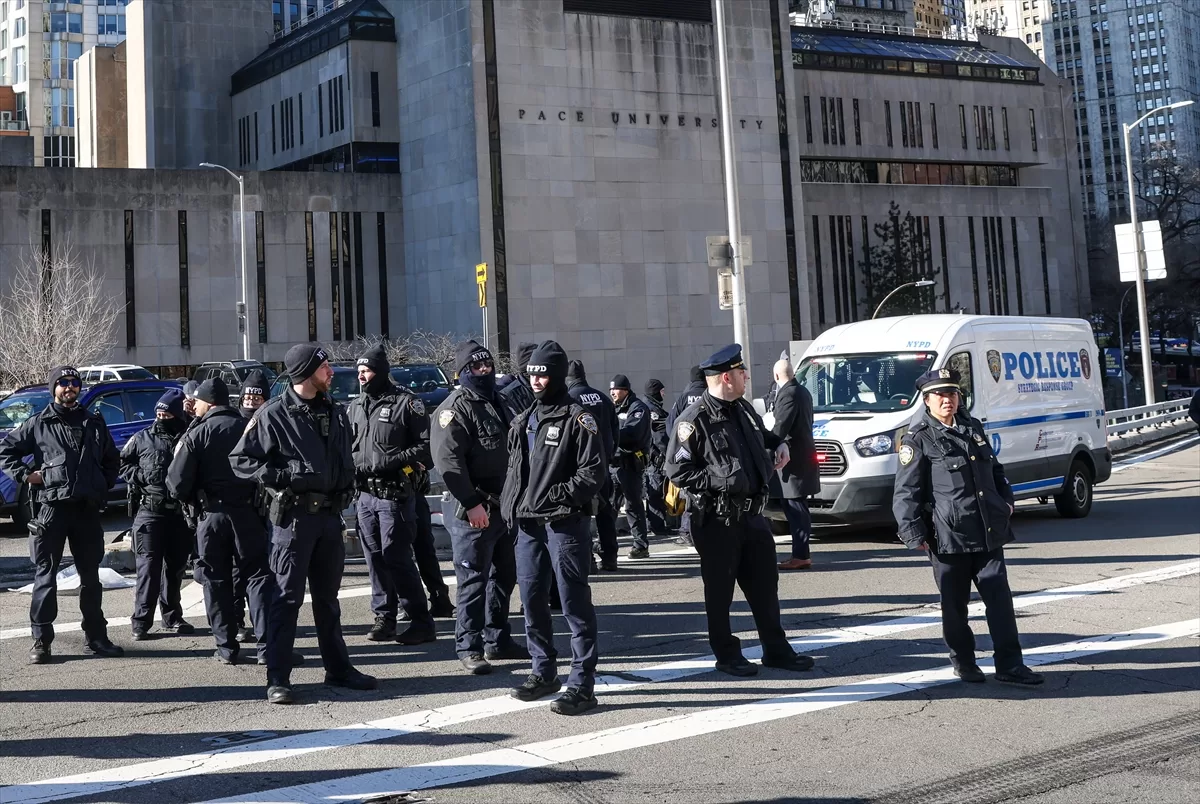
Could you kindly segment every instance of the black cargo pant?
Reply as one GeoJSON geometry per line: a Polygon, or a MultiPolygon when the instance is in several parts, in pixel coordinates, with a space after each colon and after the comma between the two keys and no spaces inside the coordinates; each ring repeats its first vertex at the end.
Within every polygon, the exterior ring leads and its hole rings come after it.
{"type": "Polygon", "coordinates": [[[634,455],[621,458],[617,468],[617,481],[625,498],[626,516],[630,527],[634,548],[644,549],[649,547],[646,510],[643,497],[643,480],[644,470],[640,462],[634,455]]]}
{"type": "Polygon", "coordinates": [[[649,529],[656,534],[665,535],[671,531],[666,510],[665,495],[666,478],[659,468],[652,466],[645,471],[644,482],[646,501],[646,513],[649,529]]]}
{"type": "Polygon", "coordinates": [[[984,603],[989,632],[993,643],[995,669],[1000,672],[1010,671],[1022,665],[1023,659],[1002,547],[992,551],[955,554],[937,554],[930,550],[930,558],[940,595],[944,639],[949,649],[949,657],[955,666],[975,664],[975,644],[974,635],[968,623],[968,607],[972,582],[976,587],[984,603]]]}
{"type": "MultiPolygon", "coordinates": [[[[234,597],[234,566],[245,579],[252,620],[260,627],[268,622],[269,594],[268,539],[257,510],[250,504],[232,504],[217,502],[200,519],[197,528],[197,544],[198,556],[195,566],[195,577],[203,586],[208,619],[218,651],[227,658],[237,656],[240,648],[237,638],[237,618],[234,597]]],[[[260,636],[258,649],[261,654],[265,645],[260,636]]]]}
{"type": "Polygon", "coordinates": [[[516,583],[515,544],[514,534],[493,506],[489,511],[488,528],[479,529],[451,515],[445,516],[444,521],[452,542],[454,567],[457,579],[456,652],[460,657],[484,652],[485,648],[504,648],[513,643],[509,618],[511,596],[516,583]]]}
{"type": "Polygon", "coordinates": [[[161,610],[161,621],[164,627],[175,626],[183,620],[180,592],[187,560],[193,548],[191,535],[181,514],[177,512],[154,513],[143,507],[136,515],[131,528],[136,546],[136,583],[134,607],[130,625],[135,629],[149,630],[153,624],[156,606],[161,610]]]}
{"type": "Polygon", "coordinates": [[[313,514],[297,513],[286,528],[275,525],[270,550],[270,567],[273,574],[270,610],[265,629],[268,685],[289,684],[299,612],[303,603],[306,580],[312,599],[312,606],[319,647],[325,670],[335,676],[344,676],[352,667],[341,629],[338,593],[344,568],[345,556],[340,512],[329,510],[313,514]]]}
{"type": "Polygon", "coordinates": [[[399,605],[408,615],[413,626],[434,630],[434,624],[420,576],[415,561],[413,547],[416,534],[415,502],[412,495],[402,501],[385,500],[364,492],[358,496],[356,513],[358,528],[372,589],[371,603],[374,614],[395,623],[399,605]]]}
{"type": "Polygon", "coordinates": [[[56,574],[59,570],[65,547],[69,544],[75,568],[80,578],[79,602],[82,618],[82,629],[88,641],[107,637],[107,624],[102,609],[102,589],[98,572],[104,551],[103,530],[98,511],[94,505],[81,502],[56,502],[41,505],[36,520],[43,526],[40,535],[31,534],[29,538],[30,559],[35,568],[30,610],[30,620],[33,639],[49,646],[54,638],[53,624],[58,614],[56,574]]]}
{"type": "Polygon", "coordinates": [[[618,511],[614,503],[615,489],[611,474],[606,472],[606,480],[597,497],[597,507],[595,517],[596,528],[599,545],[599,553],[602,559],[610,559],[615,560],[618,556],[618,544],[617,523],[618,511]]]}
{"type": "Polygon", "coordinates": [[[579,514],[546,523],[520,519],[516,550],[517,576],[525,609],[527,646],[532,658],[532,672],[546,679],[557,677],[557,657],[550,603],[552,577],[557,580],[563,612],[571,632],[572,667],[567,684],[589,694],[594,690],[595,669],[598,661],[597,624],[588,577],[591,563],[590,530],[586,516],[579,514]]]}
{"type": "Polygon", "coordinates": [[[718,662],[727,663],[742,659],[740,640],[732,633],[730,615],[735,584],[740,588],[751,610],[763,649],[765,658],[785,658],[794,655],[781,623],[775,543],[765,517],[757,515],[731,519],[728,525],[708,512],[701,516],[693,515],[691,532],[700,560],[710,644],[718,662]]]}

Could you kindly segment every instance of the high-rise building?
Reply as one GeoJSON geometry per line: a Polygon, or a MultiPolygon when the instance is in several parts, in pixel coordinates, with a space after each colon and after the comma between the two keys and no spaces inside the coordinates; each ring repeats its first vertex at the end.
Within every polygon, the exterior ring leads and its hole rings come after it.
{"type": "Polygon", "coordinates": [[[1043,29],[1044,18],[1049,16],[1052,0],[966,0],[966,21],[973,27],[982,27],[992,33],[1021,39],[1043,61],[1047,60],[1043,38],[1043,29]]]}
{"type": "Polygon", "coordinates": [[[1197,53],[1200,49],[1200,2],[1191,0],[1041,0],[1050,4],[1049,19],[1043,19],[1043,37],[1051,45],[1044,57],[1048,65],[1073,85],[1082,193],[1086,213],[1102,218],[1129,214],[1122,126],[1155,109],[1190,98],[1196,105],[1151,116],[1130,138],[1135,170],[1140,162],[1155,151],[1169,150],[1186,163],[1195,164],[1200,148],[1200,69],[1197,53]]]}
{"type": "Polygon", "coordinates": [[[128,0],[76,0],[70,3],[41,0],[0,0],[0,85],[11,85],[16,98],[17,112],[26,123],[33,140],[35,166],[71,166],[75,165],[75,59],[93,45],[116,45],[125,38],[125,10],[128,0]]]}

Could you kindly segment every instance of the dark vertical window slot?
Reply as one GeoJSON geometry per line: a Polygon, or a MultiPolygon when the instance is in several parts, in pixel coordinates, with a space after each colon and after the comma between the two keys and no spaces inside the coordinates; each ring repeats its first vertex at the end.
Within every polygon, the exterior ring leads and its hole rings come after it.
{"type": "Polygon", "coordinates": [[[1008,285],[1007,258],[1005,248],[1003,225],[1003,219],[998,216],[995,220],[995,227],[996,249],[998,253],[998,260],[1000,275],[1000,290],[1004,315],[1010,315],[1010,303],[1008,285]]]}
{"type": "Polygon", "coordinates": [[[986,216],[982,218],[983,232],[983,244],[987,282],[987,293],[989,302],[988,309],[991,315],[997,315],[996,302],[996,284],[994,274],[991,231],[992,219],[986,216]]]}
{"type": "Polygon", "coordinates": [[[381,123],[379,77],[379,72],[373,71],[370,74],[371,108],[372,112],[372,123],[373,127],[380,127],[381,123]]]}
{"type": "Polygon", "coordinates": [[[271,127],[272,149],[273,154],[277,153],[276,146],[276,122],[275,105],[272,103],[271,110],[271,127]]]}
{"type": "Polygon", "coordinates": [[[380,333],[383,338],[390,338],[389,303],[386,239],[385,213],[379,211],[376,215],[377,255],[377,262],[379,293],[380,319],[380,333]]]}
{"type": "Polygon", "coordinates": [[[990,105],[987,109],[987,120],[988,150],[997,150],[996,136],[994,118],[994,109],[990,105]]]}
{"type": "Polygon", "coordinates": [[[976,240],[973,217],[967,217],[969,240],[969,244],[971,259],[971,270],[974,306],[974,311],[977,315],[981,312],[979,278],[978,280],[978,265],[976,245],[976,240]]]}
{"type": "Polygon", "coordinates": [[[825,314],[823,271],[820,234],[819,216],[813,214],[812,218],[813,248],[817,289],[818,323],[822,325],[826,322],[825,314]]]}
{"type": "Polygon", "coordinates": [[[353,216],[355,286],[358,312],[357,321],[357,333],[361,338],[366,336],[366,299],[363,254],[363,237],[361,212],[355,211],[353,216]]]}
{"type": "Polygon", "coordinates": [[[827,100],[823,95],[820,99],[821,123],[823,143],[829,145],[829,120],[827,108],[827,100]]]}
{"type": "Polygon", "coordinates": [[[1012,254],[1014,266],[1014,273],[1017,307],[1017,315],[1024,315],[1023,290],[1020,262],[1019,246],[1017,228],[1017,219],[1014,217],[1010,219],[1011,227],[1012,254]]]}
{"type": "Polygon", "coordinates": [[[355,332],[355,321],[353,275],[350,214],[346,212],[341,214],[342,274],[343,319],[345,332],[347,339],[352,339],[355,332]]]}
{"type": "Polygon", "coordinates": [[[921,107],[920,101],[913,104],[913,110],[915,113],[915,119],[914,123],[916,136],[916,143],[918,147],[924,147],[923,136],[923,131],[921,107]]]}
{"type": "Polygon", "coordinates": [[[813,143],[812,122],[810,100],[809,96],[803,96],[803,106],[805,122],[806,137],[806,141],[809,145],[813,143]]]}
{"type": "Polygon", "coordinates": [[[254,129],[253,133],[254,139],[254,158],[256,162],[260,159],[259,143],[258,112],[254,112],[254,129]]]}
{"type": "Polygon", "coordinates": [[[980,114],[979,106],[975,105],[973,109],[975,144],[977,150],[982,150],[982,138],[980,114]]]}
{"type": "Polygon", "coordinates": [[[1034,109],[1030,109],[1029,112],[1030,130],[1032,149],[1034,152],[1038,152],[1036,118],[1034,109]]]}
{"type": "Polygon", "coordinates": [[[268,342],[267,318],[267,302],[264,213],[256,210],[255,217],[256,239],[256,267],[258,342],[264,344],[268,342]]]}
{"type": "Polygon", "coordinates": [[[306,298],[308,341],[316,341],[318,337],[317,326],[316,283],[315,258],[314,213],[310,211],[305,211],[305,257],[306,279],[306,298]]]}
{"type": "Polygon", "coordinates": [[[902,101],[899,105],[900,122],[902,145],[907,148],[910,142],[907,109],[908,104],[902,101]]]}
{"type": "Polygon", "coordinates": [[[1010,140],[1008,116],[1006,107],[1002,107],[1002,130],[1003,142],[1005,150],[1010,150],[1010,140]]]}
{"type": "Polygon", "coordinates": [[[887,144],[889,147],[893,147],[893,134],[890,108],[890,102],[885,100],[884,104],[886,128],[886,134],[887,144]]]}
{"type": "Polygon", "coordinates": [[[132,210],[124,210],[124,243],[125,299],[126,348],[134,348],[136,343],[135,268],[134,245],[134,216],[132,210]]]}
{"type": "Polygon", "coordinates": [[[846,242],[845,260],[846,272],[846,279],[850,292],[850,310],[849,321],[857,319],[858,307],[856,272],[854,264],[854,243],[852,221],[851,216],[845,216],[844,223],[846,242]]]}
{"type": "Polygon", "coordinates": [[[43,276],[43,282],[48,281],[53,265],[52,218],[52,213],[50,209],[42,209],[40,214],[41,224],[41,256],[43,276]]]}
{"type": "Polygon", "coordinates": [[[861,146],[862,144],[860,115],[859,102],[856,97],[852,102],[852,112],[855,135],[855,144],[861,146]]]}
{"type": "Polygon", "coordinates": [[[317,116],[319,128],[319,138],[323,138],[325,133],[324,100],[324,95],[319,84],[316,93],[318,104],[317,116]]]}
{"type": "Polygon", "coordinates": [[[837,117],[838,139],[840,145],[845,145],[845,127],[843,106],[843,102],[841,98],[837,98],[837,117]]]}
{"type": "Polygon", "coordinates": [[[835,323],[842,323],[841,262],[841,253],[836,230],[840,228],[840,216],[829,216],[829,246],[831,254],[831,273],[833,281],[833,298],[835,323]]]}
{"type": "Polygon", "coordinates": [[[1044,218],[1039,217],[1038,221],[1042,271],[1044,288],[1045,311],[1047,315],[1051,315],[1051,297],[1049,287],[1048,256],[1046,243],[1044,218]]]}
{"type": "Polygon", "coordinates": [[[871,270],[869,239],[869,225],[867,216],[861,215],[862,261],[865,295],[868,299],[872,295],[873,289],[871,270]]]}
{"type": "Polygon", "coordinates": [[[338,229],[338,214],[334,212],[329,212],[329,221],[330,263],[330,281],[332,324],[332,340],[337,341],[342,340],[342,324],[340,296],[340,279],[338,229]]]}
{"type": "Polygon", "coordinates": [[[299,144],[304,145],[304,122],[303,99],[303,93],[297,95],[298,109],[299,135],[299,144]]]}
{"type": "Polygon", "coordinates": [[[932,147],[935,149],[939,149],[939,139],[936,106],[934,103],[930,103],[931,138],[932,147]]]}
{"type": "Polygon", "coordinates": [[[190,302],[187,213],[181,209],[178,213],[178,243],[180,338],[180,347],[190,348],[190,302]]]}
{"type": "Polygon", "coordinates": [[[939,215],[939,235],[941,258],[941,274],[943,290],[946,313],[952,312],[951,306],[948,259],[946,235],[945,218],[939,215]]]}
{"type": "Polygon", "coordinates": [[[968,144],[965,109],[965,105],[959,105],[959,120],[960,126],[961,148],[965,150],[968,148],[968,144]]]}

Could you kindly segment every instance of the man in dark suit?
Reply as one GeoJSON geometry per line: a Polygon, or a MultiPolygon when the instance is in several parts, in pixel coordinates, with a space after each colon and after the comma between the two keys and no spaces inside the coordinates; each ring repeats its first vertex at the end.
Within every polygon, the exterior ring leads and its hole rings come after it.
{"type": "Polygon", "coordinates": [[[774,376],[778,387],[774,407],[775,420],[773,430],[776,436],[790,444],[790,461],[776,472],[773,484],[777,484],[784,511],[792,534],[792,558],[778,564],[780,570],[803,570],[812,568],[809,542],[813,524],[805,500],[820,491],[820,477],[812,431],[813,419],[813,402],[809,391],[798,383],[788,360],[779,360],[774,367],[774,376]]]}

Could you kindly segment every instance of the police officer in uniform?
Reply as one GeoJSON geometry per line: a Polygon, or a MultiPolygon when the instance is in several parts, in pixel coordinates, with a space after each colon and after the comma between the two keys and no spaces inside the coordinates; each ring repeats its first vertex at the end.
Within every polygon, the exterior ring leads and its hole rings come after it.
{"type": "MultiPolygon", "coordinates": [[[[265,373],[260,369],[254,369],[246,377],[240,389],[239,410],[242,416],[247,420],[251,418],[256,410],[264,404],[269,394],[269,383],[265,373]]],[[[235,615],[235,621],[237,625],[237,640],[242,643],[255,642],[258,638],[253,627],[248,627],[245,623],[245,616],[247,592],[246,580],[239,571],[236,561],[233,568],[233,576],[235,615]]],[[[271,532],[267,529],[268,537],[271,532]]]]}
{"type": "Polygon", "coordinates": [[[789,461],[788,445],[766,429],[752,406],[744,398],[746,373],[739,344],[732,344],[718,351],[700,366],[706,376],[707,392],[677,418],[668,447],[667,476],[688,493],[693,538],[700,557],[710,644],[716,657],[716,670],[740,677],[756,675],[758,669],[743,656],[738,638],[731,631],[729,612],[735,583],[740,587],[751,609],[763,648],[763,666],[800,671],[812,668],[812,658],[795,654],[781,625],[775,543],[762,511],[767,498],[768,481],[773,471],[789,461]]]}
{"type": "MultiPolygon", "coordinates": [[[[198,507],[196,579],[203,585],[208,619],[216,645],[216,659],[227,664],[237,664],[240,655],[234,594],[234,567],[245,581],[253,620],[261,629],[268,621],[269,598],[266,532],[254,505],[255,485],[235,476],[229,467],[229,456],[248,423],[229,403],[228,387],[220,377],[214,377],[202,382],[196,392],[197,423],[180,438],[167,472],[166,489],[172,498],[193,503],[198,507]]],[[[259,660],[265,660],[264,645],[259,641],[259,660]]]]}
{"type": "Polygon", "coordinates": [[[529,379],[525,372],[525,368],[529,362],[529,357],[537,347],[537,344],[525,342],[519,344],[515,358],[515,365],[514,372],[506,377],[496,385],[500,394],[502,402],[508,410],[510,420],[530,407],[534,401],[529,379]]]}
{"type": "Polygon", "coordinates": [[[123,650],[109,640],[102,608],[102,587],[97,574],[104,550],[100,516],[118,476],[120,457],[103,418],[78,404],[81,381],[77,369],[61,365],[51,370],[47,382],[53,401],[0,440],[0,469],[19,485],[28,484],[35,513],[29,525],[30,560],[36,566],[29,614],[34,642],[28,654],[31,664],[49,663],[58,608],[56,578],[65,546],[69,544],[80,582],[79,599],[86,654],[107,657],[123,656],[123,650]]]}
{"type": "Polygon", "coordinates": [[[362,393],[349,405],[348,415],[353,433],[353,454],[358,494],[357,521],[371,585],[374,624],[367,636],[372,641],[394,640],[403,646],[435,641],[436,631],[413,552],[416,529],[415,489],[411,478],[429,462],[429,419],[421,399],[391,382],[387,357],[382,346],[375,346],[358,359],[357,368],[362,393]],[[396,632],[397,605],[405,610],[411,625],[397,637],[396,632]]]}
{"type": "Polygon", "coordinates": [[[269,396],[269,383],[265,373],[260,369],[254,369],[246,377],[240,389],[240,411],[245,418],[249,419],[257,409],[263,405],[269,396]]]}
{"type": "Polygon", "coordinates": [[[588,578],[591,550],[588,516],[592,501],[604,483],[604,453],[598,425],[590,413],[572,401],[565,384],[569,358],[558,343],[546,340],[532,353],[527,370],[537,402],[515,419],[509,432],[509,464],[501,501],[505,521],[518,526],[517,573],[525,608],[527,643],[533,659],[531,676],[511,694],[524,702],[538,699],[560,690],[550,608],[550,576],[556,576],[564,614],[571,631],[572,667],[567,690],[550,705],[556,714],[579,715],[595,707],[594,680],[598,654],[596,642],[597,627],[588,578]]]}
{"type": "Polygon", "coordinates": [[[651,429],[651,440],[648,463],[645,476],[646,507],[648,524],[651,531],[660,535],[670,535],[671,531],[665,508],[665,486],[666,480],[663,474],[663,464],[669,438],[666,427],[667,412],[664,407],[664,385],[659,379],[650,379],[645,385],[643,401],[649,410],[651,429]]]}
{"type": "MultiPolygon", "coordinates": [[[[670,433],[674,432],[674,422],[685,409],[701,399],[707,388],[704,373],[698,365],[690,369],[690,378],[689,383],[684,390],[676,399],[668,413],[666,429],[669,437],[670,433]]],[[[677,544],[688,546],[693,544],[691,532],[689,511],[686,507],[680,519],[679,533],[673,541],[677,544]]]]}
{"type": "Polygon", "coordinates": [[[1014,496],[1001,464],[990,448],[982,423],[960,410],[960,374],[946,367],[921,375],[916,384],[927,409],[901,439],[893,505],[901,540],[910,548],[928,551],[940,595],[944,637],[956,676],[973,684],[986,680],[976,662],[974,637],[968,622],[968,603],[973,582],[986,606],[986,617],[994,648],[995,677],[998,681],[1028,685],[1042,684],[1043,677],[1024,666],[1002,547],[1015,539],[1010,525],[1014,496]]]}
{"type": "Polygon", "coordinates": [[[451,537],[458,592],[455,639],[458,658],[468,673],[480,675],[492,672],[491,661],[529,659],[529,653],[512,639],[509,617],[511,595],[516,583],[515,534],[501,516],[499,504],[507,468],[509,416],[497,393],[493,353],[473,340],[460,343],[455,352],[460,385],[440,405],[433,418],[431,441],[434,461],[455,503],[443,508],[443,522],[451,537]]]}
{"type": "Polygon", "coordinates": [[[148,640],[157,606],[161,609],[163,630],[180,634],[192,634],[196,629],[184,620],[180,596],[182,576],[192,547],[190,536],[182,515],[180,503],[166,489],[166,477],[177,441],[187,428],[181,389],[168,389],[157,402],[155,423],[132,436],[121,452],[121,475],[128,485],[131,500],[137,508],[131,528],[136,537],[136,583],[134,609],[131,619],[132,638],[136,641],[148,640]]]}
{"type": "MultiPolygon", "coordinates": [[[[449,588],[442,576],[440,564],[437,557],[432,526],[432,513],[427,498],[431,485],[429,474],[426,468],[419,468],[412,478],[415,493],[416,535],[413,547],[417,567],[428,594],[430,614],[435,618],[453,619],[456,614],[450,595],[449,588]]],[[[401,608],[397,619],[406,619],[407,615],[401,608]]]]}
{"type": "Polygon", "coordinates": [[[257,482],[266,499],[273,528],[270,567],[274,575],[270,613],[266,629],[268,702],[288,705],[294,701],[290,673],[298,617],[307,580],[327,684],[358,690],[375,689],[376,680],[352,667],[341,630],[340,607],[337,598],[345,561],[341,513],[352,498],[355,479],[351,427],[344,408],[328,395],[333,376],[326,351],[316,344],[306,343],[290,347],[283,360],[291,385],[259,409],[228,459],[237,476],[257,482]]]}
{"type": "Polygon", "coordinates": [[[184,400],[183,407],[188,426],[193,426],[198,418],[195,413],[195,393],[199,386],[198,382],[194,380],[190,380],[183,385],[184,400]]]}
{"type": "Polygon", "coordinates": [[[632,393],[629,379],[624,375],[617,373],[610,382],[610,394],[618,415],[619,424],[615,458],[617,482],[625,499],[626,513],[634,543],[627,557],[632,559],[649,558],[649,544],[646,511],[643,498],[644,472],[649,455],[651,440],[651,421],[649,408],[632,393]]]}
{"type": "Polygon", "coordinates": [[[605,469],[604,484],[595,501],[595,518],[601,569],[607,572],[618,571],[618,550],[617,519],[619,511],[616,502],[617,493],[614,480],[607,469],[615,459],[616,435],[620,425],[615,406],[609,396],[588,385],[584,364],[578,360],[571,360],[568,365],[567,382],[568,393],[576,403],[592,414],[600,433],[604,454],[605,469]]]}

